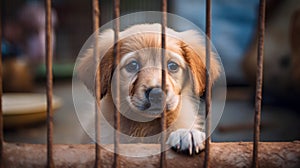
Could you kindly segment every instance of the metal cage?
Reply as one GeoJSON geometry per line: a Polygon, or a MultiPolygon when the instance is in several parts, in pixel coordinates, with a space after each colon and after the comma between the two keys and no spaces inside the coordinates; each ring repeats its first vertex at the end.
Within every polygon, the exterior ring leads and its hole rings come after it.
{"type": "MultiPolygon", "coordinates": [[[[254,126],[254,132],[252,154],[252,161],[251,166],[255,167],[259,167],[258,152],[260,147],[265,148],[265,144],[260,145],[260,125],[261,107],[262,93],[263,71],[264,40],[265,22],[265,16],[266,0],[260,0],[259,11],[258,37],[257,66],[257,77],[256,86],[254,126]]],[[[51,13],[51,0],[45,0],[46,18],[46,56],[47,78],[47,153],[47,167],[55,167],[54,156],[53,131],[52,89],[53,85],[52,70],[52,59],[53,55],[52,50],[52,39],[51,34],[52,30],[51,13]]],[[[100,121],[99,117],[100,107],[100,77],[101,73],[98,69],[96,76],[96,103],[95,105],[97,114],[96,121],[96,142],[95,146],[89,145],[68,146],[67,148],[71,150],[75,150],[84,154],[91,150],[95,149],[94,160],[90,165],[92,164],[96,167],[102,167],[104,162],[100,159],[111,156],[103,151],[99,144],[100,142],[100,121]]],[[[120,128],[120,114],[115,107],[114,125],[115,129],[113,163],[113,167],[127,167],[123,157],[118,155],[119,145],[119,136],[117,132],[120,128]]],[[[120,47],[118,43],[120,26],[119,18],[120,16],[120,0],[114,0],[114,5],[113,16],[115,20],[114,25],[116,46],[114,44],[114,63],[118,65],[120,57],[120,47]]],[[[0,100],[0,161],[1,167],[5,167],[5,154],[4,152],[6,147],[12,148],[20,150],[25,150],[25,146],[18,146],[18,144],[5,144],[3,137],[3,129],[2,104],[0,100]]],[[[206,80],[206,98],[205,96],[206,116],[208,119],[205,126],[207,135],[209,135],[210,128],[211,104],[211,80],[206,80]]],[[[167,22],[167,0],[161,0],[162,22],[162,32],[161,36],[162,44],[161,48],[166,48],[166,39],[165,34],[167,22]]],[[[211,29],[212,11],[211,0],[206,0],[206,34],[209,40],[211,37],[211,29]]],[[[92,0],[93,9],[93,30],[95,31],[99,28],[100,22],[100,12],[98,0],[92,0]]],[[[200,163],[205,167],[212,167],[211,162],[211,140],[209,136],[205,142],[204,162],[200,163]]],[[[163,132],[160,146],[161,152],[159,162],[160,167],[168,167],[168,161],[167,152],[165,152],[165,136],[163,132]]],[[[210,42],[206,42],[206,62],[207,68],[206,79],[211,79],[209,75],[210,65],[210,51],[211,49],[210,42]]],[[[162,114],[161,130],[166,130],[165,115],[165,110],[162,114]]],[[[2,73],[0,68],[0,99],[2,96],[2,73]]],[[[165,90],[165,75],[163,70],[162,73],[162,89],[165,90]]],[[[162,62],[163,62],[165,54],[162,50],[162,62]]],[[[58,152],[64,153],[63,149],[57,149],[58,152]]],[[[0,54],[0,67],[2,67],[1,56],[0,54]]],[[[96,39],[95,41],[96,45],[100,42],[96,39]]],[[[35,148],[44,146],[38,144],[35,148]]],[[[197,157],[192,160],[201,160],[197,157]]],[[[99,52],[97,48],[94,52],[99,52]]],[[[63,146],[57,145],[59,147],[64,148],[63,146]]],[[[1,38],[1,29],[0,31],[0,40],[1,38]]],[[[286,146],[290,144],[282,144],[286,146]]],[[[154,161],[158,161],[157,157],[154,161]]],[[[73,166],[65,166],[69,168],[73,166]]],[[[94,59],[97,61],[98,57],[94,59]]],[[[170,167],[175,165],[173,163],[170,167]]],[[[117,97],[119,94],[117,91],[117,97]]]]}

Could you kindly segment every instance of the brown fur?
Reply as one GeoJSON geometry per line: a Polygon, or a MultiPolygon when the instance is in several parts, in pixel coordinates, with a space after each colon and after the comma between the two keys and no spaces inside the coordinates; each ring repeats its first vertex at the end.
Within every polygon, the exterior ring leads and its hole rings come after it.
{"type": "MultiPolygon", "coordinates": [[[[171,89],[178,94],[184,95],[187,92],[193,92],[196,96],[201,96],[205,90],[205,49],[202,44],[202,38],[198,33],[194,31],[176,32],[171,29],[167,29],[166,44],[166,49],[183,57],[189,67],[194,83],[186,90],[182,90],[176,89],[181,83],[174,83],[174,81],[167,85],[171,89]]],[[[120,46],[121,58],[128,53],[146,48],[161,48],[161,35],[159,34],[161,27],[159,24],[146,24],[133,26],[122,32],[120,32],[120,46]]],[[[99,38],[100,42],[99,48],[101,57],[103,57],[100,64],[101,76],[101,95],[102,101],[106,101],[106,105],[111,105],[111,110],[103,111],[105,117],[109,122],[113,123],[113,107],[111,89],[112,72],[115,68],[113,65],[113,30],[109,30],[102,33],[99,38]]],[[[158,134],[160,131],[160,117],[148,122],[139,122],[133,121],[121,115],[121,131],[126,134],[131,136],[142,137],[158,134]]],[[[77,69],[78,76],[94,94],[94,68],[96,65],[93,58],[92,50],[89,50],[82,59],[77,69]]],[[[167,113],[167,128],[172,126],[172,130],[175,130],[179,128],[187,128],[192,126],[196,128],[199,127],[197,123],[195,125],[191,119],[191,112],[185,110],[184,106],[181,108],[177,107],[176,109],[167,113]],[[172,123],[176,123],[173,126],[172,123]]],[[[219,64],[212,53],[211,64],[211,78],[213,82],[219,75],[219,64]]],[[[145,75],[139,75],[139,80],[145,80],[154,78],[156,77],[151,77],[145,73],[145,75]]],[[[179,80],[184,82],[184,78],[179,80]]],[[[137,88],[132,90],[137,92],[137,88]]],[[[185,102],[180,101],[180,105],[185,102]]]]}

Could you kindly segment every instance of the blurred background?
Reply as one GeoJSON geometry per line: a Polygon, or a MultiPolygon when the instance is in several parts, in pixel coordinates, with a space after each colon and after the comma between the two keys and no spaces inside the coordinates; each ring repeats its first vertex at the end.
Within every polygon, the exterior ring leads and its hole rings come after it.
{"type": "MultiPolygon", "coordinates": [[[[1,0],[2,40],[3,69],[4,109],[5,141],[11,142],[46,143],[45,104],[45,97],[41,98],[45,92],[45,68],[44,64],[45,52],[45,14],[43,1],[37,0],[1,0]],[[30,104],[30,107],[24,107],[24,104],[30,104]]],[[[257,33],[258,0],[214,0],[212,6],[212,40],[222,60],[226,75],[228,87],[227,99],[223,115],[219,125],[212,135],[212,141],[251,141],[253,132],[254,100],[257,45],[256,41],[257,33]]],[[[300,108],[298,104],[300,92],[300,2],[296,0],[267,0],[267,18],[265,44],[264,75],[261,139],[265,141],[291,141],[300,139],[300,108]]],[[[54,76],[54,95],[56,95],[54,103],[54,143],[88,143],[81,141],[81,137],[84,133],[75,112],[72,97],[72,83],[73,67],[77,56],[83,44],[92,33],[92,2],[79,0],[53,0],[53,8],[52,15],[54,32],[53,30],[54,62],[53,68],[54,76]]],[[[205,0],[170,0],[168,4],[168,11],[191,21],[205,31],[205,0]]],[[[160,0],[121,0],[121,15],[139,11],[160,11],[160,0]]],[[[101,25],[109,22],[112,18],[112,0],[102,0],[100,4],[101,10],[101,25]]]]}

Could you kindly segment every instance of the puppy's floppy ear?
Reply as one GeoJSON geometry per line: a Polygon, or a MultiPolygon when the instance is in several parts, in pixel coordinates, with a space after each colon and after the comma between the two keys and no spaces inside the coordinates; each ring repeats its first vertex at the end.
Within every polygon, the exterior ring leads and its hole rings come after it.
{"type": "MultiPolygon", "coordinates": [[[[198,32],[194,31],[186,31],[180,33],[182,41],[180,43],[181,48],[183,53],[182,54],[190,69],[193,80],[194,89],[194,93],[200,96],[204,93],[205,89],[206,79],[206,65],[205,67],[206,60],[206,52],[205,47],[203,44],[203,38],[198,32]]],[[[219,76],[220,72],[220,65],[216,58],[215,54],[211,52],[210,71],[210,76],[213,83],[219,76]]]]}
{"type": "Polygon", "coordinates": [[[85,85],[94,96],[95,96],[95,89],[96,69],[97,71],[100,65],[101,81],[101,98],[102,98],[111,91],[110,88],[111,77],[113,70],[113,50],[114,34],[113,30],[107,30],[100,34],[98,44],[99,44],[98,49],[99,53],[96,57],[102,58],[100,64],[95,61],[94,54],[94,49],[92,48],[88,49],[79,55],[81,56],[81,57],[78,64],[76,68],[77,75],[78,77],[85,85]]]}

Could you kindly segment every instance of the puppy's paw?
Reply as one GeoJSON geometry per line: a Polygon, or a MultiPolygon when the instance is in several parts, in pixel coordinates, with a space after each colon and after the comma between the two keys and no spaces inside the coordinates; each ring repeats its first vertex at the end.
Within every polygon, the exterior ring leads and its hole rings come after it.
{"type": "Polygon", "coordinates": [[[192,129],[178,129],[170,134],[166,143],[172,147],[172,149],[178,152],[188,153],[189,155],[198,154],[204,149],[204,142],[206,137],[205,133],[198,130],[192,129]]]}

